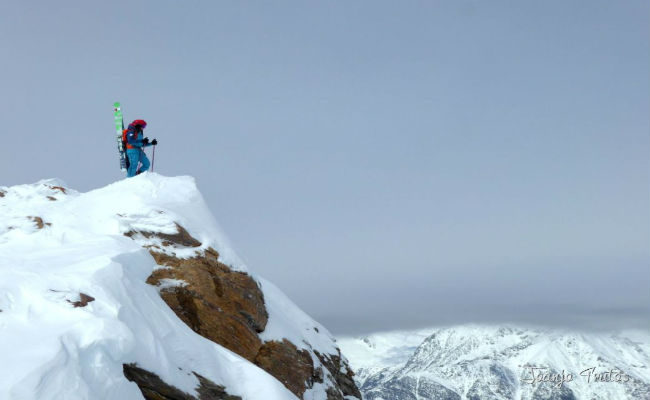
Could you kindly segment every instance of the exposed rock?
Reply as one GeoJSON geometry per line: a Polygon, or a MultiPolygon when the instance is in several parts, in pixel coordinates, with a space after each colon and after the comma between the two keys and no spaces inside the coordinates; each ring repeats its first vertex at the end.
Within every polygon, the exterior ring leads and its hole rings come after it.
{"type": "Polygon", "coordinates": [[[136,366],[136,364],[123,364],[123,373],[128,380],[136,383],[140,389],[146,400],[155,400],[180,399],[178,400],[192,399],[193,397],[177,388],[166,383],[160,379],[157,375],[136,366]]]}
{"type": "Polygon", "coordinates": [[[5,197],[6,193],[6,191],[2,190],[0,190],[0,197],[5,197]]]}
{"type": "MultiPolygon", "coordinates": [[[[137,384],[146,400],[197,400],[197,397],[184,392],[177,388],[162,381],[158,375],[138,367],[136,364],[123,364],[123,373],[128,380],[137,384]]],[[[224,387],[215,383],[196,373],[193,374],[199,379],[199,386],[195,389],[199,395],[198,400],[241,400],[241,397],[227,394],[224,387]]]]}
{"type": "Polygon", "coordinates": [[[57,201],[57,199],[55,197],[51,196],[47,196],[46,198],[51,201],[57,201]]]}
{"type": "Polygon", "coordinates": [[[65,188],[60,186],[49,186],[50,189],[57,190],[65,194],[67,193],[65,188]]]}
{"type": "Polygon", "coordinates": [[[183,280],[187,285],[170,287],[161,290],[161,296],[177,315],[193,330],[203,336],[253,361],[262,344],[257,334],[264,330],[268,319],[268,315],[265,307],[263,294],[256,281],[247,274],[234,271],[218,261],[218,253],[211,249],[200,256],[184,259],[150,250],[157,264],[172,267],[155,270],[146,282],[158,286],[163,279],[183,280]]]}
{"type": "Polygon", "coordinates": [[[194,372],[193,373],[198,379],[200,384],[198,388],[196,389],[199,394],[199,400],[241,400],[241,397],[238,396],[228,395],[226,391],[224,386],[218,385],[204,377],[194,372]]]}
{"type": "Polygon", "coordinates": [[[183,227],[176,223],[176,225],[178,232],[174,234],[168,234],[159,232],[143,231],[132,231],[125,233],[125,236],[133,238],[137,233],[148,239],[151,238],[160,238],[163,246],[172,246],[174,245],[186,247],[197,247],[201,246],[201,243],[190,235],[183,227]]]}
{"type": "Polygon", "coordinates": [[[317,382],[322,383],[326,373],[321,366],[315,367],[318,358],[328,371],[336,387],[326,388],[327,400],[341,400],[347,395],[362,398],[353,380],[353,373],[341,359],[340,355],[323,355],[298,348],[288,340],[264,342],[257,335],[265,330],[268,319],[263,293],[256,280],[246,273],[235,271],[219,261],[219,253],[213,249],[196,249],[195,256],[188,258],[175,257],[174,249],[200,248],[201,243],[190,235],[182,226],[176,224],[177,233],[173,234],[145,231],[130,231],[124,234],[135,240],[158,238],[164,248],[145,244],[157,264],[165,268],[155,269],[146,282],[159,287],[161,296],[179,318],[197,333],[229,349],[261,367],[281,382],[300,398],[317,382]]]}
{"type": "MultiPolygon", "coordinates": [[[[327,369],[331,373],[333,378],[341,392],[343,396],[353,396],[361,399],[361,393],[354,380],[354,373],[347,364],[342,362],[340,351],[338,355],[326,354],[322,354],[316,351],[314,352],[320,361],[327,369]]],[[[328,400],[342,398],[344,397],[333,397],[328,394],[328,400]]]]}
{"type": "MultiPolygon", "coordinates": [[[[259,366],[268,372],[281,382],[291,391],[301,398],[305,390],[313,385],[314,381],[314,368],[313,361],[309,353],[305,350],[298,350],[294,344],[285,339],[281,342],[277,341],[266,342],[261,348],[254,361],[259,366]]],[[[320,374],[322,383],[322,370],[320,374]]]]}
{"type": "Polygon", "coordinates": [[[88,303],[89,303],[95,300],[95,298],[84,293],[79,293],[80,300],[76,301],[72,302],[74,301],[66,300],[70,303],[76,308],[80,307],[84,307],[88,305],[88,303]]]}
{"type": "Polygon", "coordinates": [[[51,226],[51,223],[45,223],[41,217],[35,216],[28,216],[27,218],[34,222],[36,226],[38,229],[42,229],[46,226],[51,226]]]}

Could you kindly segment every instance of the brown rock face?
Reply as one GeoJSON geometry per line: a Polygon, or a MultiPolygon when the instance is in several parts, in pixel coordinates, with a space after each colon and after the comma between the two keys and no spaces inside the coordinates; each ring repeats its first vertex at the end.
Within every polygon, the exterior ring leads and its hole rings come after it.
{"type": "MultiPolygon", "coordinates": [[[[197,333],[227,348],[254,363],[272,375],[300,398],[317,382],[323,382],[326,373],[335,386],[327,389],[327,400],[342,400],[344,396],[349,395],[362,398],[352,378],[352,372],[341,360],[340,355],[326,355],[297,348],[294,344],[286,340],[263,343],[257,334],[264,332],[268,319],[263,294],[257,282],[248,274],[235,271],[219,261],[219,255],[214,249],[198,250],[192,258],[180,258],[175,256],[175,250],[200,247],[201,243],[194,238],[180,225],[176,224],[178,232],[174,235],[155,232],[132,231],[124,234],[135,240],[159,239],[154,243],[161,243],[163,248],[150,244],[145,246],[161,268],[155,270],[146,282],[159,287],[161,296],[179,318],[197,333]],[[321,364],[328,370],[324,372],[322,366],[314,367],[321,364]]],[[[177,397],[147,397],[141,384],[141,389],[147,399],[173,399],[177,397]]]]}
{"type": "Polygon", "coordinates": [[[177,233],[173,234],[168,234],[159,232],[141,231],[132,231],[125,233],[125,236],[133,238],[137,234],[141,235],[146,238],[160,238],[163,246],[182,247],[197,247],[201,246],[201,243],[190,235],[183,227],[176,223],[177,233]]]}
{"type": "MultiPolygon", "coordinates": [[[[261,348],[254,361],[259,366],[263,369],[268,372],[281,382],[291,391],[299,397],[302,397],[309,384],[310,388],[313,384],[315,375],[313,361],[310,354],[305,350],[298,350],[296,346],[285,339],[281,342],[275,341],[266,342],[261,348]]],[[[322,371],[320,371],[320,382],[322,382],[322,371]]]]}
{"type": "Polygon", "coordinates": [[[256,281],[247,274],[233,271],[217,260],[219,254],[210,248],[204,255],[186,259],[182,259],[162,253],[150,251],[157,264],[172,268],[158,269],[150,276],[147,282],[154,285],[160,285],[166,279],[177,279],[188,283],[183,286],[175,286],[161,290],[161,297],[188,326],[201,335],[253,361],[262,344],[257,334],[264,330],[269,316],[264,306],[263,295],[256,281]]]}
{"type": "MultiPolygon", "coordinates": [[[[123,364],[123,373],[128,380],[137,384],[146,400],[197,400],[196,397],[184,392],[177,388],[164,382],[160,377],[151,372],[138,367],[136,364],[123,364]]],[[[199,395],[198,400],[241,400],[241,397],[227,394],[224,387],[215,383],[196,373],[193,374],[199,379],[199,385],[196,389],[199,395]]]]}
{"type": "Polygon", "coordinates": [[[339,355],[324,354],[315,351],[316,356],[332,375],[333,378],[341,392],[341,393],[328,393],[328,400],[339,399],[343,400],[344,396],[352,396],[361,399],[361,394],[354,380],[354,374],[347,364],[342,362],[339,350],[339,355]]]}

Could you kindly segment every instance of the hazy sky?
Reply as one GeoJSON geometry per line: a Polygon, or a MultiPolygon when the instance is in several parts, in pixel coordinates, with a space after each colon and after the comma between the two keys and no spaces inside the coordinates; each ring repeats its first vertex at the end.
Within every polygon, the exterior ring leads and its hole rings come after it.
{"type": "Polygon", "coordinates": [[[220,224],[250,268],[278,285],[302,308],[337,334],[454,323],[520,321],[596,328],[650,326],[649,131],[650,86],[649,5],[648,1],[167,1],[7,1],[0,2],[0,42],[2,51],[0,185],[14,185],[56,176],[77,190],[86,191],[122,178],[114,141],[112,102],[121,100],[126,118],[148,120],[147,136],[159,138],[155,170],[164,175],[193,175],[220,224]]]}

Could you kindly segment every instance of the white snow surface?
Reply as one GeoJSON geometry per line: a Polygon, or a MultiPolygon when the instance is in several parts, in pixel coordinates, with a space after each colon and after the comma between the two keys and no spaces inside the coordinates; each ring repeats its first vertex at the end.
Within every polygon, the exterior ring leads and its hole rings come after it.
{"type": "MultiPolygon", "coordinates": [[[[228,393],[248,399],[293,399],[297,398],[271,375],[234,353],[196,334],[179,319],[160,297],[157,288],[144,282],[157,266],[147,251],[123,233],[133,230],[176,233],[175,221],[202,243],[202,248],[213,247],[219,252],[221,261],[239,271],[247,271],[222,234],[191,177],[165,177],[150,172],[85,193],[78,193],[57,180],[45,180],[32,184],[0,188],[0,371],[0,399],[116,399],[143,399],[138,386],[124,378],[122,364],[133,363],[160,376],[163,381],[193,395],[198,384],[195,372],[225,387],[228,393]],[[79,300],[80,292],[96,299],[84,307],[73,308],[72,302],[79,300]],[[44,225],[40,230],[35,216],[41,218],[44,225]]],[[[281,340],[286,337],[298,346],[325,353],[337,353],[333,339],[327,330],[307,316],[278,289],[267,281],[260,280],[269,312],[268,328],[263,334],[263,340],[281,340]]],[[[178,257],[190,256],[197,249],[181,250],[175,252],[178,257]]],[[[306,398],[325,398],[314,387],[306,398]]],[[[167,285],[183,285],[182,281],[169,281],[167,285]]]]}
{"type": "Polygon", "coordinates": [[[350,362],[353,370],[366,369],[376,367],[387,367],[404,364],[412,354],[425,339],[437,330],[434,328],[425,328],[418,330],[400,330],[376,333],[360,337],[342,337],[338,338],[337,343],[350,362]]]}

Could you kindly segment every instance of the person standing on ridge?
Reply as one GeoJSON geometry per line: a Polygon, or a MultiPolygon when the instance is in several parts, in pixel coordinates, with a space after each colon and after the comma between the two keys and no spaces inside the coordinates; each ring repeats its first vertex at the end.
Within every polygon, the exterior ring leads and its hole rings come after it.
{"type": "Polygon", "coordinates": [[[128,158],[129,165],[127,171],[127,177],[132,177],[148,170],[151,164],[142,148],[158,144],[156,139],[150,142],[148,138],[143,136],[143,130],[147,125],[146,121],[142,120],[134,120],[128,127],[125,133],[126,138],[126,154],[128,158]],[[138,168],[139,162],[143,165],[139,170],[138,168]]]}

